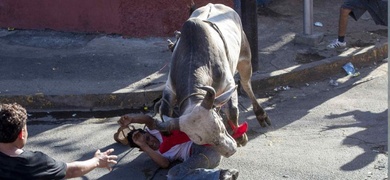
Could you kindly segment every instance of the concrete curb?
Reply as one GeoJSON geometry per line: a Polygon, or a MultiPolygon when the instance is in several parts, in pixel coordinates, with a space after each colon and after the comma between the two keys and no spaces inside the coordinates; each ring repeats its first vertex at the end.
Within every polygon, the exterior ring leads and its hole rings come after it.
{"type": "MultiPolygon", "coordinates": [[[[151,108],[156,100],[161,96],[161,88],[146,89],[142,92],[138,91],[127,93],[93,94],[65,95],[46,95],[42,94],[24,95],[0,96],[0,102],[7,103],[17,102],[31,111],[62,111],[83,110],[87,111],[106,110],[129,109],[143,109],[145,106],[151,108]]],[[[356,68],[360,68],[369,65],[387,58],[388,54],[388,44],[386,43],[381,45],[368,47],[359,52],[344,56],[340,56],[329,58],[323,60],[275,71],[268,74],[254,74],[252,78],[252,84],[254,92],[263,92],[271,90],[276,87],[294,84],[302,84],[325,79],[339,73],[343,72],[342,66],[350,61],[356,68]]]]}
{"type": "Polygon", "coordinates": [[[252,81],[253,91],[259,92],[272,89],[276,87],[289,85],[293,84],[300,85],[314,81],[323,80],[328,78],[336,74],[345,72],[341,67],[350,61],[356,68],[360,68],[369,65],[387,58],[388,54],[388,44],[386,43],[381,45],[368,47],[360,51],[360,52],[345,56],[339,56],[333,57],[310,63],[292,67],[281,70],[275,71],[269,74],[253,75],[252,81]]]}

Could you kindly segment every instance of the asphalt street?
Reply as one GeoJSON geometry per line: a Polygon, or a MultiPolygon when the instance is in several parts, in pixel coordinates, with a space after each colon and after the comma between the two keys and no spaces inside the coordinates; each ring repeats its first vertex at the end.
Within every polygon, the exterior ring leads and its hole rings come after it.
{"type": "MultiPolygon", "coordinates": [[[[219,168],[237,168],[240,172],[239,179],[269,179],[276,180],[280,179],[299,180],[311,179],[326,180],[346,179],[351,180],[363,179],[382,180],[388,178],[388,135],[388,65],[387,60],[358,70],[360,75],[355,77],[344,74],[340,74],[327,80],[315,82],[301,86],[290,87],[286,90],[275,91],[272,96],[257,99],[266,109],[272,121],[273,125],[267,128],[261,128],[255,119],[248,99],[240,96],[239,100],[241,107],[240,122],[247,121],[249,125],[248,137],[250,142],[244,147],[240,147],[232,157],[223,159],[219,168]]],[[[29,140],[25,148],[45,152],[57,159],[65,161],[89,159],[97,149],[105,150],[113,147],[120,160],[111,173],[106,169],[95,170],[83,177],[77,179],[165,179],[166,170],[158,169],[151,159],[137,150],[122,146],[114,141],[113,135],[118,127],[116,121],[118,117],[52,120],[48,117],[28,121],[29,140]]]]}

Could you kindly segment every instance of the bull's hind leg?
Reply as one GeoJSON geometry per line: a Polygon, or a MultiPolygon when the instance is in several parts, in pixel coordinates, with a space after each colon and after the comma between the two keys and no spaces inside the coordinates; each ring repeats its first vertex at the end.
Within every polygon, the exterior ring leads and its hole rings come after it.
{"type": "Polygon", "coordinates": [[[262,127],[266,127],[268,124],[270,127],[271,123],[270,120],[267,114],[257,101],[252,89],[251,82],[250,83],[252,69],[250,61],[241,61],[238,65],[238,71],[240,75],[240,80],[242,87],[250,99],[253,107],[253,110],[255,114],[258,121],[262,127]]]}
{"type": "MultiPolygon", "coordinates": [[[[225,114],[227,119],[227,123],[224,123],[228,126],[227,127],[226,129],[230,128],[228,127],[232,128],[230,124],[231,122],[233,126],[238,127],[238,122],[239,112],[238,105],[238,101],[237,90],[232,96],[230,100],[223,106],[222,110],[225,114]],[[230,121],[230,123],[228,122],[230,121]]],[[[245,132],[241,137],[235,138],[238,147],[239,146],[245,146],[248,141],[248,138],[245,132]]]]}
{"type": "Polygon", "coordinates": [[[259,123],[262,127],[266,127],[267,125],[271,126],[271,122],[267,114],[257,101],[252,89],[251,82],[252,73],[251,56],[249,44],[244,33],[242,34],[243,38],[242,45],[240,53],[240,57],[239,62],[237,66],[237,70],[238,70],[240,76],[240,80],[242,87],[250,99],[253,107],[253,110],[259,123]]]}

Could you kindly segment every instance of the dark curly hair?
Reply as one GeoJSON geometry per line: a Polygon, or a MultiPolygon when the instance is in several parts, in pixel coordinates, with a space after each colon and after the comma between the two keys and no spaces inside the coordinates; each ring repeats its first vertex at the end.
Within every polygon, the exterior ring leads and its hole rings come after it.
{"type": "Polygon", "coordinates": [[[127,135],[127,139],[129,143],[129,146],[135,148],[133,147],[141,148],[133,141],[132,136],[136,131],[138,131],[143,134],[147,133],[146,132],[145,130],[141,129],[132,129],[127,135]]]}
{"type": "Polygon", "coordinates": [[[22,129],[25,125],[27,120],[27,113],[25,108],[24,108],[20,105],[16,103],[12,103],[14,104],[0,104],[0,142],[3,143],[10,143],[14,142],[17,138],[22,129]]]}

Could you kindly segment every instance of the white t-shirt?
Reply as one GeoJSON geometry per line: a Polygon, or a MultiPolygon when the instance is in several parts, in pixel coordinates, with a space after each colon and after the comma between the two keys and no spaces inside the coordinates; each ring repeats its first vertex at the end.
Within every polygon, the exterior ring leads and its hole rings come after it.
{"type": "MultiPolygon", "coordinates": [[[[188,159],[190,155],[190,149],[193,142],[191,141],[186,142],[181,144],[178,144],[174,146],[164,153],[162,155],[171,161],[178,160],[184,161],[188,159]]],[[[161,133],[157,130],[150,130],[146,128],[146,131],[153,135],[154,136],[162,143],[163,139],[161,133]]],[[[155,151],[159,153],[161,154],[159,150],[155,151]]]]}

